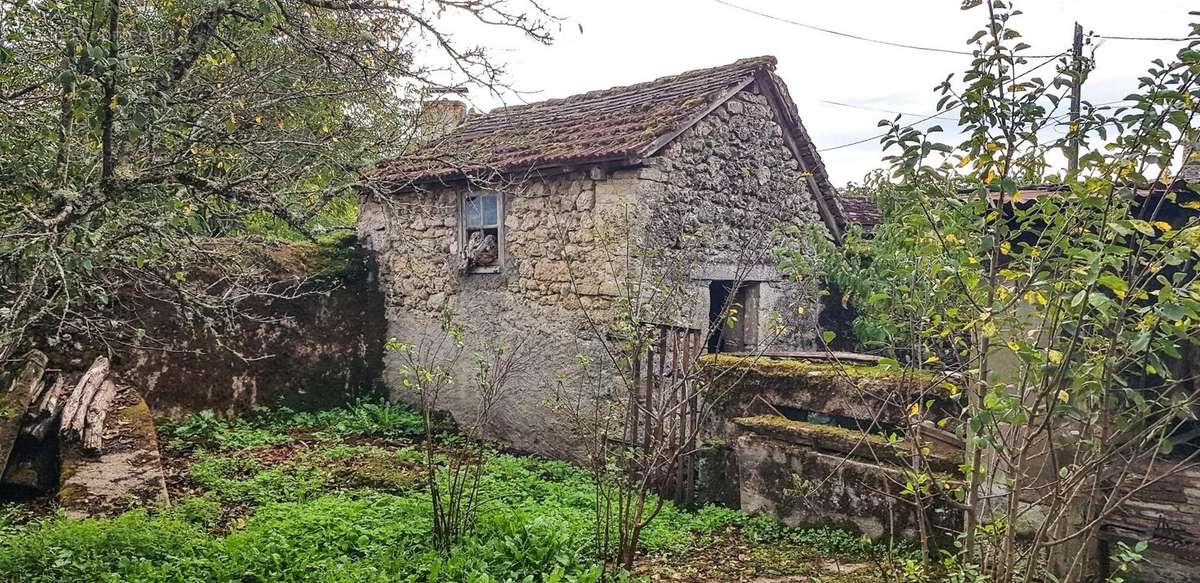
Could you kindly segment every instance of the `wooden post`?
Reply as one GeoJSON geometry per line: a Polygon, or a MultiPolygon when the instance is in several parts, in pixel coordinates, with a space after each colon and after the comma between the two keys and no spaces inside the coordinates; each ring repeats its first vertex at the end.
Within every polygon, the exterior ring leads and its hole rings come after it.
{"type": "Polygon", "coordinates": [[[1077,21],[1074,26],[1074,33],[1072,49],[1072,82],[1070,102],[1070,115],[1068,155],[1068,174],[1072,175],[1078,172],[1080,140],[1079,121],[1081,105],[1081,93],[1084,74],[1083,57],[1083,28],[1077,21]]]}

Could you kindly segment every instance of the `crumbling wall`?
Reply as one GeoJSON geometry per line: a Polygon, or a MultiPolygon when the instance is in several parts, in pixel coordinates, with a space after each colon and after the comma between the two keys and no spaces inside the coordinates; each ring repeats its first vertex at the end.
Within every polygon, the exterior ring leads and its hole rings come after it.
{"type": "Polygon", "coordinates": [[[1138,541],[1147,541],[1150,548],[1144,553],[1145,559],[1134,568],[1134,575],[1138,581],[1180,583],[1194,580],[1200,567],[1200,467],[1192,463],[1180,464],[1180,459],[1162,459],[1149,468],[1143,467],[1130,468],[1131,476],[1127,482],[1131,488],[1139,486],[1145,477],[1145,485],[1118,509],[1107,522],[1102,537],[1111,542],[1124,541],[1131,546],[1138,541]]]}
{"type": "MultiPolygon", "coordinates": [[[[785,430],[764,434],[750,423],[736,441],[742,509],[748,513],[773,515],[789,525],[829,525],[856,531],[876,539],[892,536],[902,539],[914,539],[920,535],[919,518],[911,504],[899,498],[900,485],[906,480],[899,466],[871,460],[850,444],[858,441],[841,436],[820,434],[828,428],[802,428],[800,424],[779,420],[775,424],[785,430]]],[[[936,534],[943,535],[952,531],[960,524],[961,516],[944,504],[930,513],[936,534]]]]}
{"type": "MultiPolygon", "coordinates": [[[[211,409],[220,414],[232,415],[267,406],[286,406],[299,409],[328,407],[379,393],[385,328],[383,301],[372,260],[351,240],[340,248],[322,250],[307,244],[275,245],[272,254],[299,260],[273,265],[279,278],[314,277],[307,285],[312,293],[292,299],[259,299],[244,306],[252,318],[240,318],[212,332],[180,316],[171,303],[147,301],[136,306],[136,315],[148,338],[144,345],[123,349],[113,357],[115,377],[140,391],[156,418],[175,418],[189,412],[211,409]],[[304,260],[322,253],[327,265],[307,265],[304,260]]],[[[79,351],[74,360],[85,366],[94,355],[79,351]]]]}

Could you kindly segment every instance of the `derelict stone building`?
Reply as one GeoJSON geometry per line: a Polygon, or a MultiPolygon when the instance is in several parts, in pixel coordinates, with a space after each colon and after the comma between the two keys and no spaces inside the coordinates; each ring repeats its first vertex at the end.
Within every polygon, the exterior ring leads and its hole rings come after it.
{"type": "MultiPolygon", "coordinates": [[[[736,352],[758,347],[777,351],[807,348],[813,342],[820,305],[811,283],[784,280],[773,256],[782,227],[823,228],[836,239],[844,223],[830,181],[783,82],[776,75],[774,57],[759,57],[637,84],[471,115],[450,132],[403,159],[381,163],[377,173],[385,194],[364,202],[359,225],[361,240],[377,255],[391,337],[407,342],[437,334],[437,316],[449,311],[464,328],[470,346],[499,341],[536,351],[538,365],[497,411],[490,434],[520,450],[561,454],[561,433],[545,403],[546,390],[574,366],[578,355],[594,352],[596,323],[608,321],[624,300],[638,298],[638,319],[704,330],[710,351],[736,352]],[[734,305],[740,314],[732,325],[713,327],[721,305],[734,305]]],[[[469,410],[470,399],[453,391],[442,398],[456,416],[469,410]]],[[[392,362],[386,375],[395,388],[397,364],[392,362]]]]}

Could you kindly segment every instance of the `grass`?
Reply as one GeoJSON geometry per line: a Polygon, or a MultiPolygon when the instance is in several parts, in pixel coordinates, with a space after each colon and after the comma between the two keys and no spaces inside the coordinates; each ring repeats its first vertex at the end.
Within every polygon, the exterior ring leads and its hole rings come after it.
{"type": "MultiPolygon", "coordinates": [[[[421,433],[418,416],[400,406],[365,402],[325,412],[270,411],[232,422],[201,413],[161,432],[173,442],[168,451],[180,483],[173,486],[175,505],[166,511],[133,511],[111,518],[76,520],[51,515],[19,526],[0,513],[0,579],[34,583],[67,581],[134,582],[320,582],[589,583],[603,580],[594,551],[593,488],[587,472],[568,463],[497,453],[489,457],[480,491],[484,500],[474,534],[446,557],[431,550],[430,502],[421,477],[424,466],[414,437],[421,433]]],[[[822,560],[862,561],[879,553],[878,547],[840,530],[787,528],[768,518],[751,518],[735,510],[710,506],[689,512],[668,503],[642,536],[646,562],[664,567],[640,571],[633,579],[691,580],[675,568],[682,562],[703,558],[709,548],[753,547],[743,561],[766,573],[785,556],[792,571],[808,573],[822,560]]]]}

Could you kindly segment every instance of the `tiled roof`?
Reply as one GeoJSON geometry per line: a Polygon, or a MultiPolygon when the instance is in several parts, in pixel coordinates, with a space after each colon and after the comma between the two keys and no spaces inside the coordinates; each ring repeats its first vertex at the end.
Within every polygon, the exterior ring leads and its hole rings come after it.
{"type": "Polygon", "coordinates": [[[774,74],[776,59],[770,55],[740,60],[728,65],[691,71],[646,82],[530,104],[500,108],[485,114],[473,115],[447,135],[397,159],[381,162],[371,173],[396,193],[418,186],[467,178],[486,178],[538,169],[617,161],[633,163],[650,156],[738,92],[756,82],[776,108],[781,125],[811,178],[823,218],[838,239],[841,231],[834,214],[833,188],[816,148],[807,133],[785,85],[774,74]]]}
{"type": "Polygon", "coordinates": [[[838,193],[835,198],[836,202],[835,211],[837,220],[843,228],[850,224],[858,224],[869,228],[883,223],[883,217],[879,209],[874,202],[868,198],[838,193]]]}
{"type": "Polygon", "coordinates": [[[634,85],[590,92],[565,98],[497,109],[489,113],[471,116],[455,131],[403,158],[383,163],[378,170],[378,177],[401,182],[449,179],[472,173],[510,172],[519,170],[636,157],[647,154],[662,137],[668,136],[753,79],[756,72],[772,70],[777,61],[768,56],[740,60],[729,65],[693,71],[634,85]]]}

